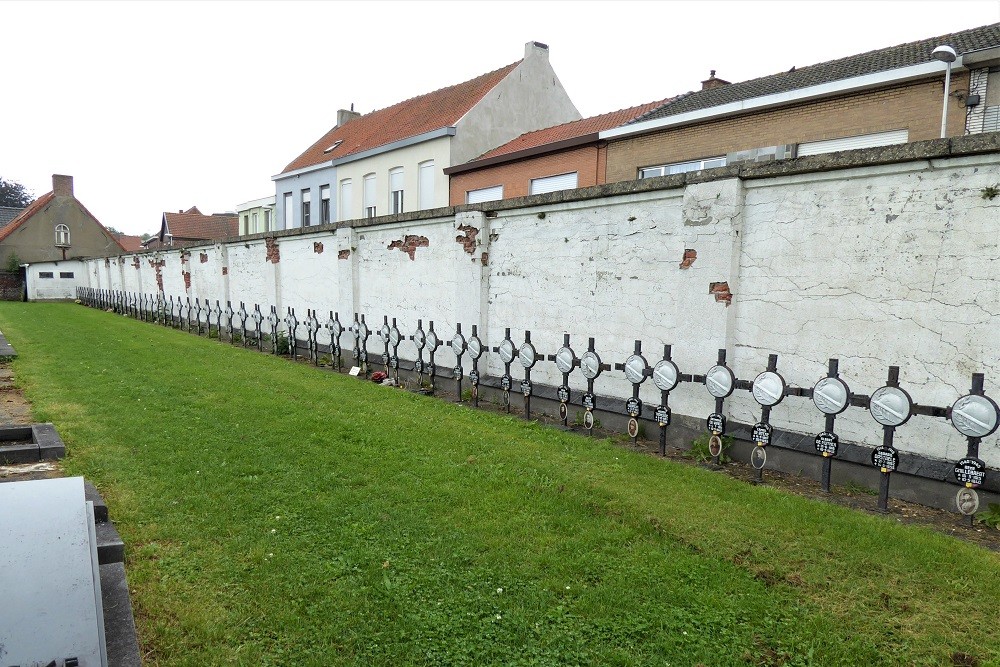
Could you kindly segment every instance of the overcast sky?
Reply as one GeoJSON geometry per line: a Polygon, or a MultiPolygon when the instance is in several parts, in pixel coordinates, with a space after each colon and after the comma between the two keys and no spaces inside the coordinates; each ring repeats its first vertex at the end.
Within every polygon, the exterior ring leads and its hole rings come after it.
{"type": "Polygon", "coordinates": [[[0,3],[0,60],[7,71],[0,109],[0,176],[22,182],[37,196],[51,190],[51,173],[73,174],[77,197],[105,224],[134,235],[158,230],[161,212],[197,206],[205,213],[235,210],[237,203],[275,194],[271,177],[334,125],[337,109],[351,106],[364,113],[476,76],[520,59],[526,40],[548,43],[553,67],[582,115],[590,116],[697,89],[713,68],[720,78],[735,82],[879,48],[1000,21],[1000,0],[969,2],[587,2],[465,2],[226,2],[0,3]]]}

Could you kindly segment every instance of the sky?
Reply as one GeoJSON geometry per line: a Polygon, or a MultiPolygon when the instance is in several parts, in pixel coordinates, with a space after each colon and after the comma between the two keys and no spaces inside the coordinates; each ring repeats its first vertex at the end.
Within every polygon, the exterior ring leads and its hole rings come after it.
{"type": "Polygon", "coordinates": [[[204,213],[233,211],[239,203],[275,194],[271,178],[335,124],[337,109],[354,107],[363,113],[469,79],[521,59],[525,41],[548,43],[553,69],[583,116],[591,116],[698,89],[713,68],[721,79],[736,82],[867,51],[1000,21],[1000,0],[960,1],[608,2],[582,0],[550,2],[261,2],[0,2],[0,59],[8,73],[0,111],[0,176],[24,184],[36,197],[50,190],[52,173],[73,175],[76,196],[103,223],[131,235],[158,231],[162,212],[198,207],[204,213]]]}

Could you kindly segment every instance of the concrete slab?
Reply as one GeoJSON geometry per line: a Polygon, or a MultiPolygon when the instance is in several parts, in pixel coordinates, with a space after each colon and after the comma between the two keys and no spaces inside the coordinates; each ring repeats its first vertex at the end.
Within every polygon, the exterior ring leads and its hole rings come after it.
{"type": "Polygon", "coordinates": [[[121,562],[100,565],[101,585],[108,661],[109,667],[140,667],[141,659],[124,566],[121,562]]]}
{"type": "Polygon", "coordinates": [[[111,522],[96,523],[97,545],[99,561],[101,565],[113,563],[122,563],[124,560],[124,544],[119,534],[111,522]]]}
{"type": "Polygon", "coordinates": [[[14,348],[8,341],[1,330],[0,333],[0,360],[16,358],[17,354],[14,348]]]}

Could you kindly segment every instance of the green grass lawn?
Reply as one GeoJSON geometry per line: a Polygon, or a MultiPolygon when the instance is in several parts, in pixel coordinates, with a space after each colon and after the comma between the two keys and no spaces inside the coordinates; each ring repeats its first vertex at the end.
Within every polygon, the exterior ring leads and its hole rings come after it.
{"type": "Polygon", "coordinates": [[[15,375],[34,405],[36,420],[54,422],[68,447],[67,471],[95,481],[126,544],[128,576],[147,665],[538,665],[951,664],[954,652],[969,654],[985,665],[999,661],[1000,560],[997,555],[936,533],[737,481],[708,471],[622,450],[612,444],[397,390],[72,304],[0,304],[0,328],[16,348],[15,375]]]}

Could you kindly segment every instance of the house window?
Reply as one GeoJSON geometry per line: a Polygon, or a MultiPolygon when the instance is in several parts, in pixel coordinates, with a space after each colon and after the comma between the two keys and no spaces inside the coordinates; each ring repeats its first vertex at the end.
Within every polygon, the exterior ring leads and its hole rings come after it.
{"type": "Polygon", "coordinates": [[[301,193],[301,212],[302,226],[305,227],[310,226],[311,208],[311,195],[310,190],[304,189],[301,193]]]}
{"type": "Polygon", "coordinates": [[[578,179],[578,175],[576,171],[571,173],[563,174],[541,178],[532,179],[530,185],[530,195],[542,194],[567,189],[573,189],[577,187],[578,179]]]}
{"type": "Polygon", "coordinates": [[[259,214],[256,210],[252,215],[253,227],[252,233],[259,233],[259,214]]]}
{"type": "Polygon", "coordinates": [[[404,175],[402,167],[398,167],[390,170],[389,175],[389,187],[390,191],[389,204],[389,210],[390,214],[398,214],[403,213],[404,175]]]}
{"type": "Polygon", "coordinates": [[[39,275],[38,273],[40,279],[52,279],[54,276],[53,272],[39,272],[39,275]]]}
{"type": "Polygon", "coordinates": [[[284,194],[284,229],[291,229],[293,225],[292,198],[292,193],[290,192],[284,194]]]}
{"type": "Polygon", "coordinates": [[[265,209],[264,212],[264,232],[270,231],[271,219],[271,209],[265,209]]]}
{"type": "Polygon", "coordinates": [[[376,202],[375,198],[376,182],[376,178],[374,173],[363,176],[363,202],[365,217],[372,218],[376,216],[376,202]]]}
{"type": "Polygon", "coordinates": [[[643,179],[702,170],[725,166],[727,162],[725,155],[697,160],[649,167],[640,169],[639,175],[640,179],[643,179]]]}
{"type": "Polygon", "coordinates": [[[60,278],[63,279],[73,279],[74,277],[74,272],[60,272],[60,278]]]}
{"type": "Polygon", "coordinates": [[[55,245],[60,246],[70,246],[70,231],[68,226],[64,224],[58,224],[55,228],[55,245]]]}
{"type": "Polygon", "coordinates": [[[331,222],[330,211],[330,187],[326,185],[320,188],[321,200],[321,224],[328,224],[331,222]]]}
{"type": "Polygon", "coordinates": [[[434,207],[434,177],[435,165],[434,161],[429,161],[418,164],[419,180],[419,209],[428,209],[434,207]]]}
{"type": "Polygon", "coordinates": [[[908,139],[908,129],[854,136],[828,140],[799,143],[797,150],[797,156],[809,156],[839,151],[907,143],[908,139]]]}
{"type": "Polygon", "coordinates": [[[243,219],[243,223],[242,227],[243,227],[242,233],[247,234],[251,233],[249,226],[249,216],[244,214],[243,219]]]}
{"type": "Polygon", "coordinates": [[[351,207],[352,203],[352,183],[351,179],[343,179],[340,184],[340,214],[339,219],[344,220],[351,219],[352,211],[351,207]]]}
{"type": "Polygon", "coordinates": [[[467,191],[466,199],[466,203],[473,204],[490,201],[495,201],[503,198],[503,185],[498,185],[491,187],[467,191]]]}

